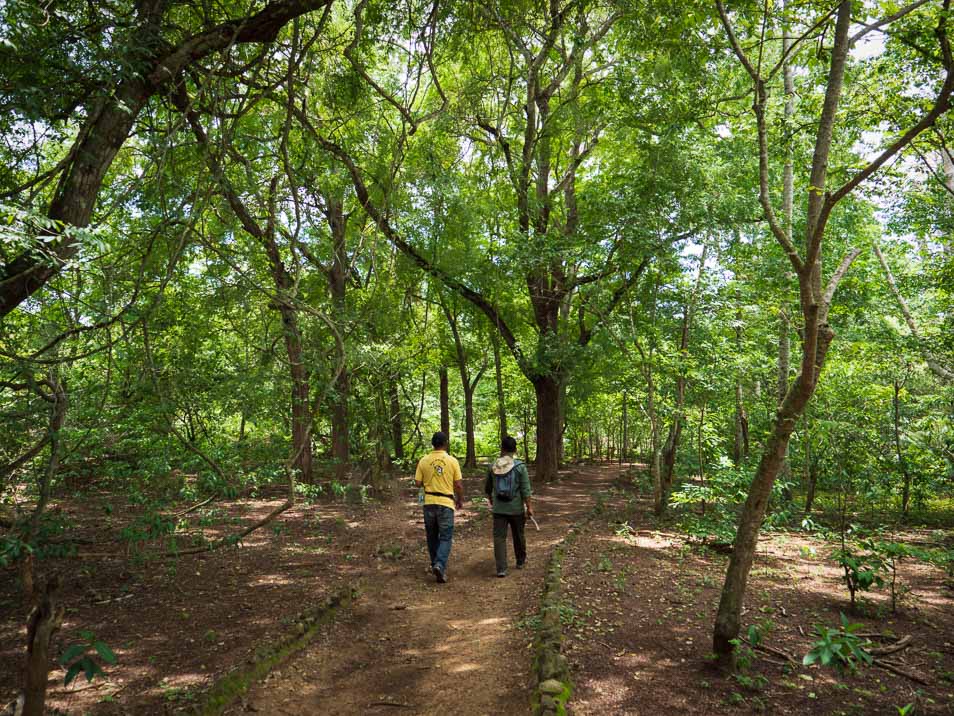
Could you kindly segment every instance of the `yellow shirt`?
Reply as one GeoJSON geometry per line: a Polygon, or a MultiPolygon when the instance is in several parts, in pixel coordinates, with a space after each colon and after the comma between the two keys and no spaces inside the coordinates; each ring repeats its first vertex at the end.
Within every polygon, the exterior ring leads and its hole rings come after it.
{"type": "Polygon", "coordinates": [[[426,493],[437,492],[452,495],[454,494],[454,483],[462,479],[461,471],[458,460],[443,450],[434,450],[420,459],[417,466],[415,480],[419,483],[423,483],[425,491],[424,505],[434,504],[454,509],[455,503],[453,497],[443,497],[426,493]]]}

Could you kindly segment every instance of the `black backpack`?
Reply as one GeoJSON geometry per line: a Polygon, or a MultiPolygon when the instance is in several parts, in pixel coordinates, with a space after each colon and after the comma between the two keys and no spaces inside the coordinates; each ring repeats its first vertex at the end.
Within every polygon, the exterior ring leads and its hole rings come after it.
{"type": "Polygon", "coordinates": [[[513,499],[517,492],[518,482],[516,471],[517,466],[523,464],[518,461],[514,461],[512,468],[506,474],[494,474],[494,499],[503,502],[509,502],[513,499]]]}

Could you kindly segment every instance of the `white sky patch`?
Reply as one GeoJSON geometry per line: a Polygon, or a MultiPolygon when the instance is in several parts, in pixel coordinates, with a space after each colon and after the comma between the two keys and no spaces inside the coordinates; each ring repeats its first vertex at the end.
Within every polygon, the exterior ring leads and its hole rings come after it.
{"type": "Polygon", "coordinates": [[[850,55],[854,60],[861,61],[866,60],[880,56],[885,51],[885,37],[881,32],[873,31],[863,37],[850,51],[850,55]]]}

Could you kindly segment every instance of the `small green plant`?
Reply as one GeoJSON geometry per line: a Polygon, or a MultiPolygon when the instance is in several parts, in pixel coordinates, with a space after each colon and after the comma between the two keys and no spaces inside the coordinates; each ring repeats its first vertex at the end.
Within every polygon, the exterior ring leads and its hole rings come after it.
{"type": "Polygon", "coordinates": [[[601,555],[600,559],[596,567],[597,571],[602,572],[607,572],[611,571],[613,567],[611,561],[607,555],[601,555]]]}
{"type": "Polygon", "coordinates": [[[871,544],[870,549],[881,557],[889,576],[888,584],[890,589],[891,599],[891,612],[896,613],[899,601],[910,591],[908,586],[899,582],[898,571],[901,561],[914,555],[911,548],[904,544],[895,542],[879,542],[871,544]]]}
{"type": "Polygon", "coordinates": [[[820,638],[812,644],[812,648],[803,658],[803,666],[818,663],[826,666],[832,664],[841,671],[855,672],[859,664],[871,665],[873,658],[866,649],[871,647],[872,642],[857,635],[863,625],[849,622],[845,615],[840,614],[841,626],[833,629],[816,623],[815,632],[820,638]]]}
{"type": "Polygon", "coordinates": [[[899,716],[911,716],[915,713],[916,705],[914,702],[912,702],[900,707],[896,706],[897,711],[899,716]]]}
{"type": "Polygon", "coordinates": [[[104,673],[99,661],[109,665],[117,664],[117,658],[114,652],[103,642],[98,640],[91,631],[82,631],[78,634],[83,641],[69,646],[59,658],[60,665],[67,669],[64,681],[64,686],[68,686],[82,671],[86,677],[88,683],[96,676],[104,673]]]}
{"type": "Polygon", "coordinates": [[[618,525],[615,530],[615,535],[622,538],[629,539],[633,537],[636,532],[628,522],[623,522],[618,525]]]}
{"type": "MultiPolygon", "coordinates": [[[[843,579],[849,591],[850,599],[850,608],[853,613],[857,610],[856,596],[858,592],[869,590],[873,587],[882,587],[885,583],[884,576],[887,571],[887,566],[882,556],[873,550],[865,550],[846,543],[839,549],[834,552],[833,556],[836,562],[843,570],[843,579]]],[[[871,544],[865,541],[864,545],[871,544]]]]}

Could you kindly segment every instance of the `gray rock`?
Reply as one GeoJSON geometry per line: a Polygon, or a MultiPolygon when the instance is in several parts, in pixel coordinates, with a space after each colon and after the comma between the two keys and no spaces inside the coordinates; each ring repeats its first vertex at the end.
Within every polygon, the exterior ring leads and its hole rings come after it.
{"type": "Polygon", "coordinates": [[[564,685],[559,681],[555,679],[549,679],[539,684],[539,689],[542,694],[553,695],[558,695],[562,693],[564,689],[564,685]]]}

